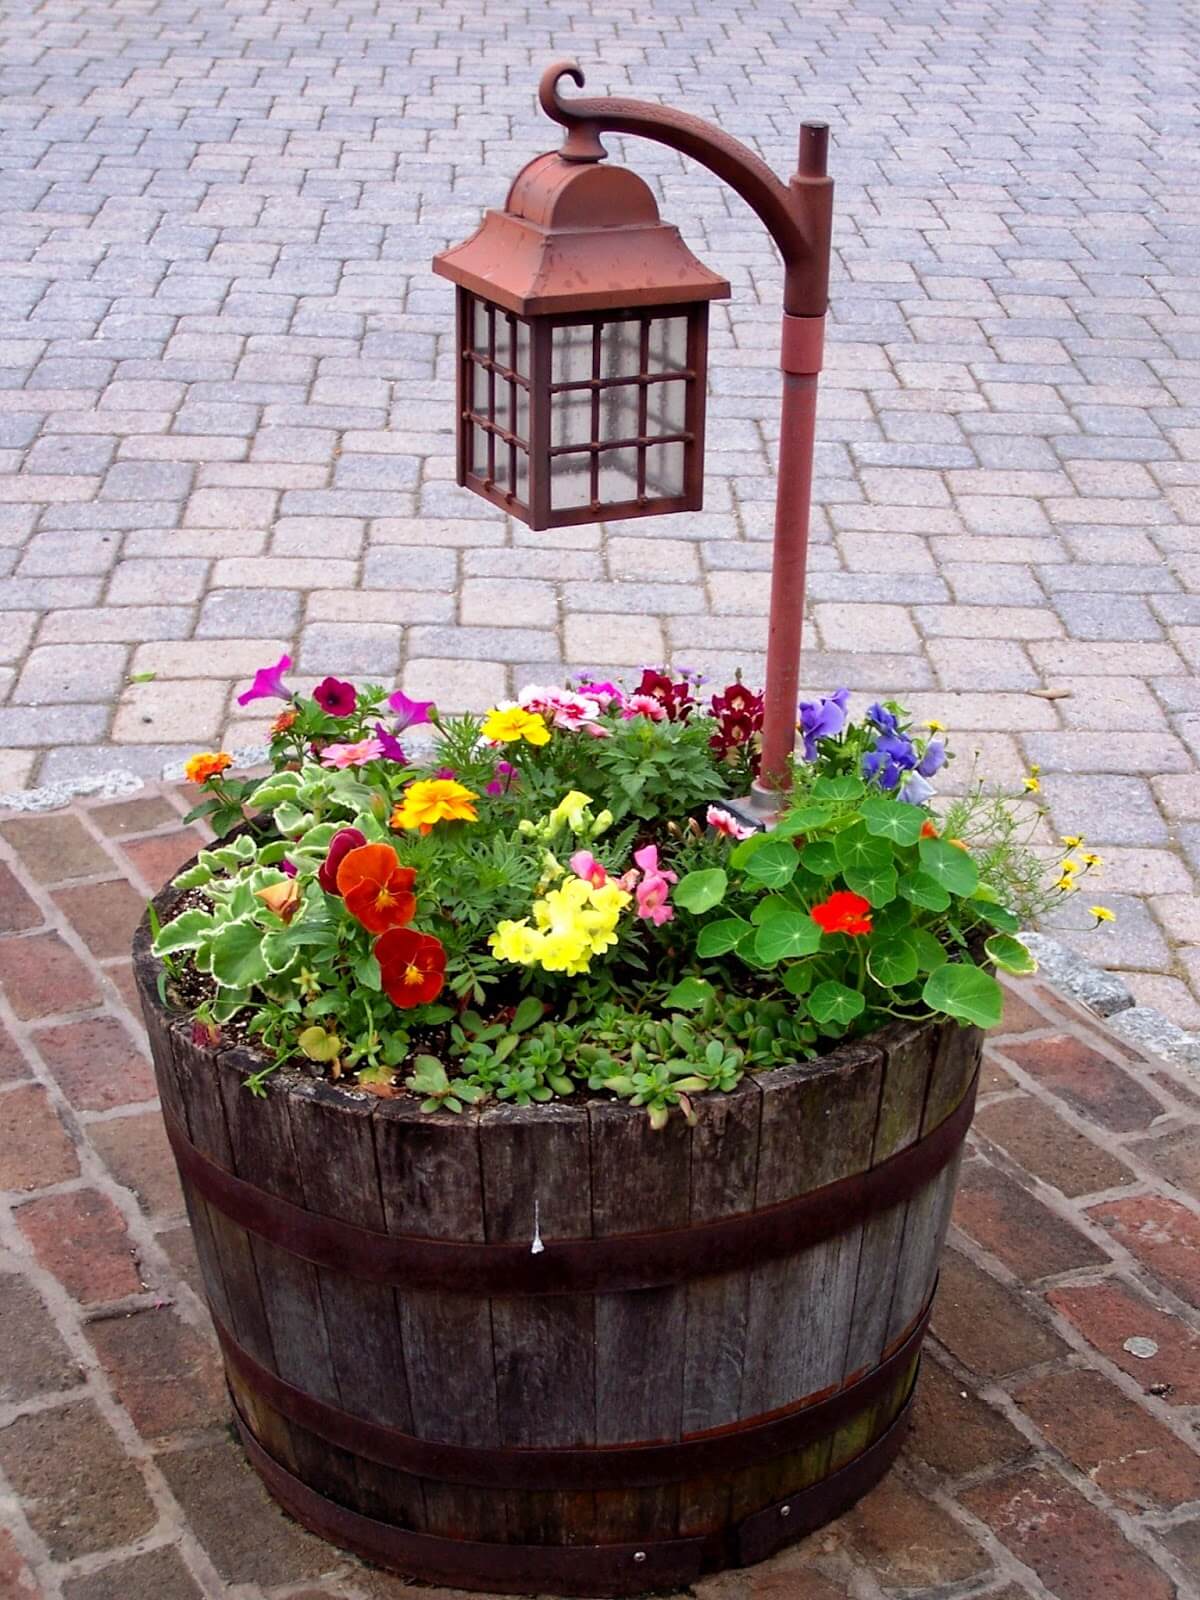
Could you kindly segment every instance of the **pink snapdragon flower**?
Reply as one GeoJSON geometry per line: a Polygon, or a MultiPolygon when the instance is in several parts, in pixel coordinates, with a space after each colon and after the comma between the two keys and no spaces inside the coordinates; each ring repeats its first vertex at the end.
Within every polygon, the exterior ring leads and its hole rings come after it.
{"type": "Polygon", "coordinates": [[[737,841],[751,837],[755,830],[751,827],[741,823],[728,810],[711,804],[706,811],[706,822],[715,832],[737,841]]]}
{"type": "Polygon", "coordinates": [[[589,883],[594,888],[602,888],[608,880],[608,873],[604,866],[587,850],[581,850],[576,852],[568,859],[572,872],[578,877],[589,883]]]}
{"type": "Polygon", "coordinates": [[[633,694],[628,697],[622,710],[622,717],[628,720],[640,715],[656,722],[667,720],[668,710],[660,700],[648,694],[633,694]]]}
{"type": "Polygon", "coordinates": [[[321,765],[340,770],[359,767],[384,756],[384,747],[376,737],[368,737],[353,743],[334,743],[325,747],[321,754],[321,765]]]}
{"type": "Polygon", "coordinates": [[[634,853],[634,861],[644,874],[636,889],[637,915],[659,927],[675,917],[674,909],[669,903],[670,885],[678,881],[675,873],[659,865],[657,845],[648,845],[634,853]]]}

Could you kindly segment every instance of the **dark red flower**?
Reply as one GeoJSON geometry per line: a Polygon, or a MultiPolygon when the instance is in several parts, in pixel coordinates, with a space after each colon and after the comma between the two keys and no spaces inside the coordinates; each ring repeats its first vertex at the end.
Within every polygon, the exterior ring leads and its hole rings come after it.
{"type": "Polygon", "coordinates": [[[717,723],[716,731],[710,739],[710,746],[719,758],[724,758],[730,751],[750,745],[762,728],[764,703],[762,694],[756,693],[738,681],[727,687],[723,693],[713,696],[711,703],[712,713],[717,723]]]}
{"type": "Polygon", "coordinates": [[[446,954],[443,945],[434,937],[405,928],[387,932],[375,943],[374,952],[380,967],[383,988],[395,1005],[406,1008],[431,1003],[443,988],[446,954]]]}
{"type": "Polygon", "coordinates": [[[313,697],[321,708],[329,715],[340,718],[352,715],[357,706],[357,694],[354,685],[328,676],[313,690],[313,697]]]}
{"type": "Polygon", "coordinates": [[[826,901],[813,906],[810,911],[810,916],[826,933],[856,936],[869,934],[872,930],[870,901],[850,891],[835,891],[826,901]]]}
{"type": "Polygon", "coordinates": [[[685,679],[674,683],[665,673],[644,667],[641,681],[631,693],[649,696],[663,706],[670,721],[686,720],[695,703],[691,684],[685,679]]]}
{"type": "Polygon", "coordinates": [[[342,860],[337,872],[337,888],[352,916],[372,933],[383,933],[410,923],[416,911],[416,901],[411,889],[416,877],[414,869],[401,866],[394,847],[385,843],[365,845],[350,851],[342,860]]]}
{"type": "Polygon", "coordinates": [[[319,886],[329,894],[338,894],[337,872],[342,860],[350,851],[364,846],[367,842],[365,835],[359,829],[348,827],[339,830],[331,838],[327,856],[319,870],[317,875],[319,886]]]}

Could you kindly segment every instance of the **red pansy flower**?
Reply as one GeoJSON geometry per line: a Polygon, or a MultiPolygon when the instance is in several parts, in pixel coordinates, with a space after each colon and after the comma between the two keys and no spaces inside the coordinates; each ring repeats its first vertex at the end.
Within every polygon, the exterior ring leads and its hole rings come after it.
{"type": "Polygon", "coordinates": [[[383,988],[395,1005],[406,1008],[431,1003],[443,988],[446,954],[443,945],[437,938],[406,928],[387,932],[375,943],[374,952],[380,967],[383,988]]]}
{"type": "Polygon", "coordinates": [[[337,869],[337,888],[350,912],[368,931],[380,934],[412,922],[417,902],[411,891],[416,874],[414,869],[401,866],[392,845],[381,843],[365,845],[348,851],[337,869]]]}
{"type": "Polygon", "coordinates": [[[810,917],[827,933],[840,933],[854,936],[868,934],[872,931],[869,901],[850,891],[836,891],[826,901],[813,906],[810,911],[810,917]]]}
{"type": "Polygon", "coordinates": [[[352,715],[356,708],[357,702],[356,689],[352,684],[338,680],[332,676],[328,676],[313,689],[313,698],[322,709],[329,715],[340,718],[352,715]]]}
{"type": "Polygon", "coordinates": [[[331,837],[327,857],[317,872],[319,886],[329,894],[338,894],[337,879],[338,868],[345,856],[351,851],[367,844],[366,836],[359,829],[348,827],[339,830],[331,837]]]}

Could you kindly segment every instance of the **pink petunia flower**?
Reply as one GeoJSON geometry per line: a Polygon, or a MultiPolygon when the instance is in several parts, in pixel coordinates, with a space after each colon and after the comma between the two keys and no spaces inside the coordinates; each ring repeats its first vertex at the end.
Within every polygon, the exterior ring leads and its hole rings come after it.
{"type": "Polygon", "coordinates": [[[373,737],[368,737],[354,743],[334,743],[325,747],[321,755],[321,764],[327,767],[342,770],[361,766],[384,756],[384,749],[379,740],[373,737]]]}
{"type": "Polygon", "coordinates": [[[608,873],[604,866],[595,859],[591,852],[584,850],[576,852],[568,859],[572,872],[595,888],[603,887],[608,879],[608,873]]]}
{"type": "Polygon", "coordinates": [[[706,814],[706,822],[714,831],[731,839],[740,841],[750,837],[756,831],[751,827],[741,823],[728,811],[715,805],[709,805],[706,814]]]}
{"type": "Polygon", "coordinates": [[[250,689],[238,696],[238,705],[245,705],[259,698],[279,698],[286,701],[292,698],[291,692],[282,684],[282,675],[291,669],[292,661],[289,655],[284,654],[275,665],[260,668],[256,672],[250,689]]]}
{"type": "Polygon", "coordinates": [[[328,676],[313,689],[313,697],[319,706],[329,715],[340,718],[352,715],[357,706],[357,692],[352,684],[328,676]]]}

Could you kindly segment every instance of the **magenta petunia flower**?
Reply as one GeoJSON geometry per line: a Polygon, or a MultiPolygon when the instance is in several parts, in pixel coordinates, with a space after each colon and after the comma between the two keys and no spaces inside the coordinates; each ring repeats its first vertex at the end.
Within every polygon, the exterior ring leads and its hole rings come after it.
{"type": "Polygon", "coordinates": [[[275,665],[257,669],[251,687],[238,697],[238,705],[244,705],[261,698],[279,698],[286,701],[292,698],[291,692],[282,684],[282,675],[291,669],[292,661],[289,655],[284,654],[275,665]]]}
{"type": "Polygon", "coordinates": [[[328,675],[313,691],[313,697],[321,708],[329,715],[340,718],[352,715],[357,706],[357,695],[355,687],[350,683],[341,681],[328,675]]]}
{"type": "Polygon", "coordinates": [[[402,766],[408,765],[408,758],[399,740],[385,729],[382,723],[377,722],[374,726],[374,736],[381,748],[382,758],[402,766]]]}
{"type": "Polygon", "coordinates": [[[388,706],[397,716],[396,732],[400,735],[410,727],[426,723],[431,720],[429,713],[435,708],[435,702],[419,702],[411,699],[400,690],[396,690],[388,698],[388,706]]]}

